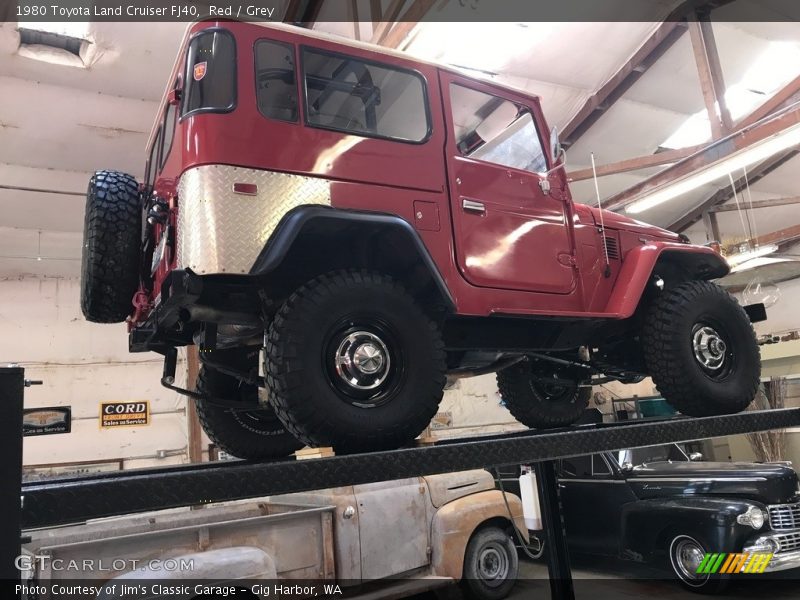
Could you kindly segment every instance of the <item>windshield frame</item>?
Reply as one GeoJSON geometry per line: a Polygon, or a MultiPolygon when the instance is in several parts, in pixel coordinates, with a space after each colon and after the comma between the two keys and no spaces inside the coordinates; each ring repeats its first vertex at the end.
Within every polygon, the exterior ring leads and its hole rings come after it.
{"type": "Polygon", "coordinates": [[[622,471],[625,471],[624,465],[629,461],[623,460],[624,453],[631,453],[637,450],[643,450],[646,448],[671,447],[677,450],[683,458],[682,460],[664,461],[652,461],[648,463],[644,463],[636,464],[630,463],[633,470],[641,469],[644,465],[651,464],[657,464],[665,462],[673,463],[678,462],[682,463],[691,461],[687,453],[679,444],[672,443],[660,444],[638,448],[630,448],[623,450],[613,452],[609,452],[610,458],[622,471]]]}

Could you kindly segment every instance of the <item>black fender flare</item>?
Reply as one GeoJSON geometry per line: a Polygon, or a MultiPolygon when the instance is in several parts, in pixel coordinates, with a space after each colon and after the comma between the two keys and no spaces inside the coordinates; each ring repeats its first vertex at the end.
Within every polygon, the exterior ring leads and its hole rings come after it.
{"type": "Polygon", "coordinates": [[[250,275],[263,277],[279,270],[288,260],[303,238],[317,236],[321,238],[353,235],[355,231],[362,235],[385,235],[391,231],[402,240],[424,266],[445,306],[451,312],[455,310],[455,301],[442,275],[419,234],[410,223],[398,216],[390,214],[337,208],[315,205],[305,205],[291,210],[281,219],[272,235],[259,254],[250,270],[250,275]]]}
{"type": "Polygon", "coordinates": [[[623,506],[621,515],[620,548],[621,556],[638,560],[649,560],[657,553],[666,549],[664,544],[669,542],[669,535],[682,533],[700,537],[714,547],[708,548],[708,552],[739,552],[747,539],[756,532],[752,527],[737,523],[737,517],[753,505],[765,508],[760,504],[743,498],[701,497],[673,497],[649,499],[630,503],[623,506]]]}

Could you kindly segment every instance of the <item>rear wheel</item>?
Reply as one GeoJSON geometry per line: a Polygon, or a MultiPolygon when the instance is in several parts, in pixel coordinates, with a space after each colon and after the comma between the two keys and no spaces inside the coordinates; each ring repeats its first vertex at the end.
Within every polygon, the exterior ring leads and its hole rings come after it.
{"type": "Polygon", "coordinates": [[[531,361],[522,361],[497,373],[497,379],[499,391],[507,408],[518,421],[531,428],[551,428],[564,426],[574,423],[583,415],[591,397],[591,388],[572,380],[557,378],[557,374],[544,371],[539,364],[535,364],[531,361]]]}
{"type": "Polygon", "coordinates": [[[255,460],[286,457],[304,445],[287,432],[273,410],[267,403],[259,402],[259,390],[255,385],[244,383],[230,375],[219,371],[212,366],[212,362],[237,371],[258,373],[259,347],[242,347],[225,350],[218,350],[200,359],[206,363],[201,365],[197,389],[212,399],[196,399],[196,406],[200,422],[210,439],[224,451],[236,457],[255,460]],[[213,404],[213,398],[242,403],[242,408],[232,408],[213,404]]]}
{"type": "Polygon", "coordinates": [[[92,176],[87,190],[81,270],[81,309],[87,320],[100,323],[123,322],[132,310],[132,299],[138,288],[141,245],[142,212],[139,199],[138,184],[133,176],[115,171],[98,171],[92,176]]]}
{"type": "Polygon", "coordinates": [[[689,281],[661,293],[646,313],[641,339],[646,365],[657,387],[668,403],[683,414],[695,417],[734,413],[744,410],[752,401],[758,389],[761,369],[759,351],[754,331],[746,312],[729,293],[714,283],[703,281],[689,281]]]}
{"type": "Polygon", "coordinates": [[[508,595],[516,582],[519,568],[517,551],[511,538],[507,532],[497,526],[486,526],[476,531],[470,539],[465,554],[462,582],[462,586],[469,597],[478,600],[501,600],[508,595]]]}
{"type": "Polygon", "coordinates": [[[332,446],[340,453],[394,448],[409,443],[430,423],[442,398],[445,381],[445,355],[439,330],[400,283],[385,275],[361,270],[343,270],[316,277],[292,294],[273,319],[268,335],[266,371],[273,403],[281,420],[296,437],[312,446],[332,446]]]}

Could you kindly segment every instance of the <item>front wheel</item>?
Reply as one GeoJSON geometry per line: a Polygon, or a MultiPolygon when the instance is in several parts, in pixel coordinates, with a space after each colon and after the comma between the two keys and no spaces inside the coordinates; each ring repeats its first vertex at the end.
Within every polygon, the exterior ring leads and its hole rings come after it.
{"type": "Polygon", "coordinates": [[[685,415],[699,417],[740,412],[748,406],[757,393],[761,373],[760,355],[754,331],[746,312],[729,293],[714,283],[705,281],[690,281],[664,291],[653,303],[645,314],[641,340],[646,365],[659,391],[670,405],[685,415]]]}
{"type": "Polygon", "coordinates": [[[706,545],[695,537],[683,534],[672,537],[668,550],[670,565],[674,574],[685,588],[693,592],[711,594],[721,592],[726,586],[729,581],[726,577],[708,572],[697,572],[706,570],[701,568],[708,550],[706,545]]]}
{"type": "Polygon", "coordinates": [[[466,549],[462,581],[462,586],[467,595],[475,600],[501,600],[509,594],[517,579],[519,567],[517,551],[511,538],[505,530],[495,526],[487,526],[480,529],[473,534],[466,549]]]}
{"type": "Polygon", "coordinates": [[[333,446],[337,452],[356,452],[395,448],[409,443],[430,423],[442,398],[445,381],[445,354],[439,330],[400,283],[387,276],[369,271],[351,269],[332,272],[315,278],[293,293],[276,314],[269,329],[265,368],[273,404],[280,419],[297,438],[312,446],[333,446]]]}
{"type": "Polygon", "coordinates": [[[579,385],[576,381],[557,377],[557,373],[547,372],[546,368],[531,361],[526,360],[499,371],[497,377],[499,391],[507,408],[517,420],[528,427],[542,429],[566,426],[572,424],[582,416],[591,398],[591,387],[579,385]]]}

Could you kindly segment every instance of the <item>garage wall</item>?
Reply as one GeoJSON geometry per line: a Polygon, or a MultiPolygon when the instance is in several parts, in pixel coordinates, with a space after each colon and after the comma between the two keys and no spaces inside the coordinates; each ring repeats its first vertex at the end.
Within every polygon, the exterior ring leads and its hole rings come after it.
{"type": "Polygon", "coordinates": [[[28,437],[24,441],[24,464],[29,465],[91,461],[122,460],[126,468],[184,462],[187,444],[184,398],[160,386],[161,360],[156,354],[128,354],[125,324],[99,325],[86,322],[79,308],[79,281],[75,279],[30,278],[0,280],[0,362],[17,362],[26,368],[26,378],[43,380],[44,385],[26,388],[25,407],[72,406],[72,432],[68,434],[28,437]],[[150,401],[151,421],[150,425],[101,430],[99,426],[99,406],[102,401],[128,401],[145,400],[150,401]]]}

